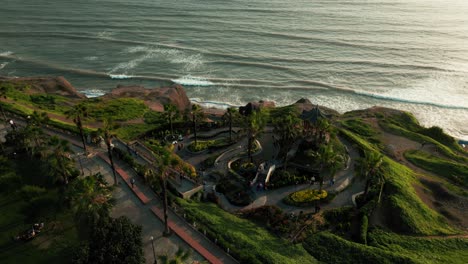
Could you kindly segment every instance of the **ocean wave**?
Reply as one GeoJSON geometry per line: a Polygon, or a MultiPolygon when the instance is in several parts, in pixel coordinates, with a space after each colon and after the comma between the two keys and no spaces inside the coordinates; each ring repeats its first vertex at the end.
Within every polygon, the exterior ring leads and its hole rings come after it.
{"type": "Polygon", "coordinates": [[[90,61],[94,61],[98,59],[98,57],[96,56],[86,56],[88,57],[84,57],[84,59],[90,61]]]}
{"type": "Polygon", "coordinates": [[[2,62],[4,63],[0,63],[0,70],[4,69],[9,62],[2,62]]]}
{"type": "Polygon", "coordinates": [[[88,98],[92,98],[99,97],[105,94],[106,94],[106,92],[102,90],[96,89],[90,89],[86,90],[80,91],[82,93],[88,98]]]}
{"type": "Polygon", "coordinates": [[[0,52],[0,56],[4,57],[8,57],[14,54],[12,51],[3,51],[5,52],[0,52]]]}
{"type": "Polygon", "coordinates": [[[172,79],[173,82],[181,85],[190,86],[212,86],[216,84],[212,82],[205,78],[201,77],[192,76],[188,75],[177,79],[172,79]]]}
{"type": "MultiPolygon", "coordinates": [[[[243,55],[211,51],[191,47],[181,46],[180,44],[168,43],[158,43],[154,42],[120,39],[109,37],[103,38],[91,35],[80,35],[61,33],[50,33],[51,36],[83,39],[102,40],[118,43],[138,45],[138,46],[126,48],[128,53],[147,52],[152,52],[176,56],[168,60],[173,63],[185,63],[184,70],[193,70],[204,63],[201,59],[203,55],[234,59],[234,61],[219,60],[219,61],[214,60],[212,63],[220,63],[223,61],[234,64],[242,64],[277,69],[288,70],[295,70],[292,68],[274,65],[267,63],[262,61],[274,61],[288,63],[319,64],[339,64],[360,65],[385,68],[402,68],[410,70],[425,70],[444,71],[468,73],[467,69],[456,67],[436,65],[430,65],[373,61],[361,60],[323,60],[299,58],[285,58],[269,56],[255,57],[243,55]],[[183,51],[197,52],[197,55],[184,55],[183,51]]],[[[288,34],[267,32],[266,34],[290,36],[288,34]]],[[[9,52],[2,52],[0,56],[9,56],[13,54],[9,52]]],[[[362,45],[373,46],[370,44],[356,44],[362,45]]],[[[346,44],[342,43],[344,45],[355,45],[351,43],[346,44]]],[[[338,44],[341,41],[337,40],[338,44]]]]}
{"type": "Polygon", "coordinates": [[[413,104],[428,105],[443,108],[451,109],[455,109],[468,110],[468,107],[459,105],[449,104],[445,104],[429,101],[410,99],[403,98],[390,96],[381,94],[365,92],[363,91],[357,91],[353,90],[355,91],[350,91],[358,95],[369,97],[382,100],[399,102],[413,104]]]}
{"type": "Polygon", "coordinates": [[[109,77],[112,79],[130,79],[134,77],[129,75],[123,74],[109,74],[109,77]]]}

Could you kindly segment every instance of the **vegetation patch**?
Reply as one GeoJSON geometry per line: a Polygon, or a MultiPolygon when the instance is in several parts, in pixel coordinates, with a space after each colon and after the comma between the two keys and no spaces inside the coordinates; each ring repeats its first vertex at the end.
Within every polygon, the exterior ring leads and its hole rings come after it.
{"type": "Polygon", "coordinates": [[[317,263],[316,259],[309,255],[300,244],[293,244],[272,234],[262,227],[245,219],[240,218],[225,211],[212,204],[186,201],[181,199],[177,199],[178,203],[183,207],[188,217],[190,222],[196,221],[198,227],[207,232],[207,236],[214,240],[217,239],[218,244],[223,248],[229,248],[232,255],[242,263],[251,263],[255,264],[266,263],[276,263],[280,264],[295,263],[317,263]]]}
{"type": "Polygon", "coordinates": [[[451,161],[437,157],[426,152],[415,150],[410,150],[404,153],[405,158],[417,166],[421,168],[448,179],[458,185],[468,187],[468,166],[454,161],[451,161]]]}
{"type": "Polygon", "coordinates": [[[393,252],[409,257],[418,263],[438,263],[442,264],[449,263],[466,263],[466,259],[468,259],[468,239],[464,238],[429,238],[406,236],[390,233],[377,229],[370,232],[368,236],[369,245],[373,247],[393,252]]]}
{"type": "Polygon", "coordinates": [[[318,201],[323,200],[328,196],[328,194],[326,190],[319,190],[305,189],[307,190],[303,190],[296,192],[294,192],[285,197],[283,201],[287,204],[297,206],[309,206],[314,204],[318,201]]]}
{"type": "Polygon", "coordinates": [[[417,195],[412,185],[415,180],[414,173],[408,168],[390,159],[385,157],[382,166],[382,170],[386,177],[386,181],[384,191],[383,211],[388,213],[387,217],[388,223],[392,229],[402,232],[425,235],[444,234],[451,234],[456,233],[455,229],[451,228],[442,216],[425,205],[417,195]]]}
{"type": "Polygon", "coordinates": [[[132,98],[118,98],[110,100],[103,100],[99,98],[87,100],[85,104],[89,112],[89,117],[99,120],[104,120],[110,118],[117,121],[125,121],[139,118],[143,117],[146,112],[150,109],[144,104],[143,100],[132,98]]]}
{"type": "Polygon", "coordinates": [[[390,264],[397,263],[424,263],[422,262],[418,262],[410,258],[391,251],[381,249],[367,246],[349,241],[331,233],[327,232],[323,232],[311,235],[303,242],[304,248],[312,255],[320,261],[327,263],[386,263],[390,264]]]}

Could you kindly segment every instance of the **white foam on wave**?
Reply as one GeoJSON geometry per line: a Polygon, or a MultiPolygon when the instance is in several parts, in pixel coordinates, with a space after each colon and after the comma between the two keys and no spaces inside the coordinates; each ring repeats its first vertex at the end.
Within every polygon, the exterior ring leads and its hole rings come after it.
{"type": "Polygon", "coordinates": [[[0,70],[4,69],[7,65],[9,63],[7,62],[2,62],[4,63],[0,63],[0,70]]]}
{"type": "MultiPolygon", "coordinates": [[[[182,64],[185,71],[195,70],[194,69],[198,68],[204,64],[203,59],[201,54],[188,54],[188,52],[175,49],[163,48],[147,46],[135,46],[133,47],[129,47],[125,49],[125,53],[135,54],[136,53],[144,53],[142,55],[145,59],[156,58],[160,61],[165,61],[169,62],[173,64],[182,64]]],[[[143,62],[144,60],[136,62],[143,62]]]]}
{"type": "Polygon", "coordinates": [[[447,108],[455,108],[468,109],[468,93],[466,92],[468,88],[468,78],[464,76],[451,75],[438,73],[414,83],[407,84],[407,87],[395,89],[392,89],[383,93],[370,93],[375,97],[383,99],[392,100],[410,103],[424,104],[447,108]]]}
{"type": "Polygon", "coordinates": [[[133,76],[124,74],[109,74],[109,77],[112,79],[129,79],[133,78],[133,76]]]}
{"type": "Polygon", "coordinates": [[[103,32],[98,32],[97,35],[98,38],[107,39],[111,37],[113,34],[114,36],[114,32],[108,31],[101,31],[103,32]]]}
{"type": "Polygon", "coordinates": [[[3,51],[5,52],[0,52],[0,56],[10,56],[14,54],[12,51],[3,51]]]}
{"type": "Polygon", "coordinates": [[[199,77],[189,75],[176,79],[172,79],[173,82],[181,85],[190,86],[211,86],[215,85],[215,84],[207,79],[202,77],[199,77]]]}
{"type": "Polygon", "coordinates": [[[106,93],[102,90],[96,89],[91,89],[87,90],[81,91],[85,96],[89,98],[93,98],[101,96],[105,94],[106,93]]]}
{"type": "Polygon", "coordinates": [[[98,59],[98,57],[96,56],[88,56],[83,59],[90,61],[94,61],[98,59]]]}

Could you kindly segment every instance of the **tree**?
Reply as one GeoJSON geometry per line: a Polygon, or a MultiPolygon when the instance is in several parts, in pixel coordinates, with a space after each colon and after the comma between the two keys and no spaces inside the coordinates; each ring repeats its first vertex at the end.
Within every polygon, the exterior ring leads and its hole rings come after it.
{"type": "Polygon", "coordinates": [[[77,179],[71,183],[67,191],[67,196],[69,200],[76,219],[78,223],[87,234],[88,228],[99,221],[100,219],[109,217],[109,214],[112,207],[112,202],[111,189],[107,184],[102,175],[99,173],[86,177],[77,179]]]}
{"type": "Polygon", "coordinates": [[[112,140],[115,136],[114,132],[112,131],[117,127],[110,118],[108,118],[104,120],[104,127],[98,131],[98,132],[104,139],[107,149],[108,156],[113,174],[114,180],[114,185],[117,185],[118,183],[115,167],[112,154],[112,149],[113,145],[112,144],[112,140]]]}
{"type": "MultiPolygon", "coordinates": [[[[357,162],[355,168],[356,172],[358,176],[366,181],[364,193],[364,199],[366,199],[371,183],[376,177],[381,166],[383,160],[383,156],[379,153],[374,151],[364,151],[364,157],[360,158],[357,162]]],[[[383,188],[384,180],[382,177],[381,181],[381,185],[383,188]]],[[[380,201],[380,199],[380,192],[379,197],[380,201]]]]}
{"type": "Polygon", "coordinates": [[[50,147],[49,152],[46,157],[50,175],[54,178],[55,182],[61,178],[63,180],[64,184],[68,184],[70,176],[74,175],[76,171],[75,165],[73,161],[70,157],[72,151],[68,141],[60,139],[56,136],[54,136],[49,139],[48,146],[50,147]]]}
{"type": "Polygon", "coordinates": [[[320,118],[317,120],[316,127],[317,131],[316,136],[316,141],[318,145],[321,145],[325,140],[327,132],[328,133],[330,133],[331,126],[328,120],[324,118],[320,118]]]}
{"type": "Polygon", "coordinates": [[[254,142],[259,136],[263,130],[266,125],[266,117],[264,112],[260,110],[259,111],[255,111],[250,114],[247,118],[246,128],[247,132],[248,140],[247,148],[248,152],[248,158],[252,163],[253,161],[252,152],[253,148],[253,144],[254,142]]]}
{"type": "Polygon", "coordinates": [[[320,186],[319,190],[321,191],[323,186],[323,182],[325,177],[325,173],[322,173],[326,171],[327,171],[330,178],[333,178],[337,170],[342,166],[344,162],[344,158],[333,150],[332,145],[322,145],[319,149],[318,158],[318,162],[320,165],[320,186]]]}
{"type": "Polygon", "coordinates": [[[171,134],[172,139],[174,139],[173,122],[175,118],[177,118],[178,113],[179,113],[177,108],[175,105],[171,104],[167,104],[165,105],[164,106],[165,115],[168,119],[170,124],[170,128],[171,134]]]}
{"type": "MultiPolygon", "coordinates": [[[[293,113],[287,113],[287,114],[274,119],[273,121],[274,131],[279,137],[279,143],[282,149],[287,146],[291,146],[292,144],[299,135],[301,131],[301,126],[302,122],[300,118],[298,118],[297,114],[293,113]]],[[[286,151],[285,155],[288,152],[286,151]]]]}
{"type": "Polygon", "coordinates": [[[164,222],[165,228],[163,234],[168,236],[171,232],[168,226],[168,214],[167,210],[168,208],[167,179],[169,175],[169,171],[170,167],[168,166],[172,165],[172,163],[174,159],[171,158],[170,154],[166,153],[166,154],[162,156],[160,161],[159,168],[159,173],[160,183],[162,188],[163,200],[163,204],[164,222]]]}
{"type": "Polygon", "coordinates": [[[115,219],[111,218],[103,218],[93,225],[88,242],[80,248],[79,254],[76,253],[72,263],[118,264],[122,263],[131,264],[140,264],[145,262],[143,251],[142,232],[142,227],[137,225],[132,224],[130,220],[127,217],[123,216],[115,219]]]}
{"type": "Polygon", "coordinates": [[[170,257],[166,255],[158,256],[158,260],[159,259],[161,264],[181,264],[185,263],[188,259],[190,257],[191,253],[190,251],[185,251],[181,248],[179,248],[173,257],[170,257]]]}
{"type": "Polygon", "coordinates": [[[223,117],[226,119],[227,119],[229,126],[229,138],[232,143],[232,132],[233,132],[232,128],[234,120],[239,117],[239,113],[237,108],[233,107],[229,107],[223,117]]]}
{"type": "Polygon", "coordinates": [[[87,148],[86,148],[84,132],[83,125],[83,120],[87,117],[88,113],[88,111],[87,106],[82,103],[78,103],[80,104],[77,104],[71,109],[64,113],[68,116],[66,117],[73,120],[73,121],[76,125],[79,131],[83,146],[84,152],[87,153],[87,148]]]}
{"type": "Polygon", "coordinates": [[[202,109],[199,105],[193,103],[191,111],[193,126],[194,134],[194,138],[195,146],[197,143],[197,122],[199,122],[204,116],[202,109]]]}

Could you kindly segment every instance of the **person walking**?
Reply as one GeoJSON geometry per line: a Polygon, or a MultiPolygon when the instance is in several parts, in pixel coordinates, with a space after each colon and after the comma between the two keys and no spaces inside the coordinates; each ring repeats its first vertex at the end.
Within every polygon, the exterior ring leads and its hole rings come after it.
{"type": "Polygon", "coordinates": [[[135,182],[135,178],[132,178],[131,180],[131,184],[132,188],[134,188],[135,182]]]}

